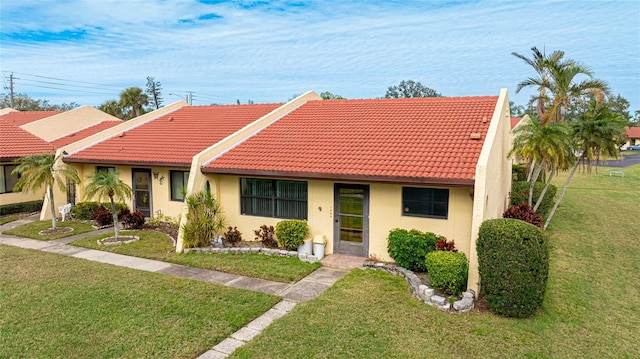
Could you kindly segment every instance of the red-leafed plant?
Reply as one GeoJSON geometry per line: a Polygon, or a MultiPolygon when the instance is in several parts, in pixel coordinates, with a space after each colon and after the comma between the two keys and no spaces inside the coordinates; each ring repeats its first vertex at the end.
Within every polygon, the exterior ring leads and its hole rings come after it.
{"type": "Polygon", "coordinates": [[[110,211],[105,207],[101,205],[95,209],[95,210],[93,214],[94,219],[98,225],[99,226],[105,226],[113,224],[113,217],[110,211]]]}
{"type": "Polygon", "coordinates": [[[258,230],[254,230],[255,236],[256,234],[255,240],[260,240],[263,244],[265,246],[269,248],[277,248],[278,246],[277,240],[275,238],[275,230],[273,226],[262,225],[258,230]]]}
{"type": "Polygon", "coordinates": [[[237,230],[237,227],[233,227],[229,226],[227,232],[223,234],[224,238],[224,240],[232,244],[233,246],[242,240],[241,232],[237,230]]]}
{"type": "Polygon", "coordinates": [[[442,237],[441,237],[435,245],[435,250],[444,251],[449,251],[457,253],[458,251],[455,247],[455,245],[454,240],[449,241],[448,242],[446,238],[442,237]]]}
{"type": "Polygon", "coordinates": [[[507,218],[518,219],[534,225],[538,227],[542,228],[543,224],[543,217],[539,214],[534,211],[526,202],[524,202],[517,205],[513,205],[506,210],[503,215],[503,218],[507,218]]]}

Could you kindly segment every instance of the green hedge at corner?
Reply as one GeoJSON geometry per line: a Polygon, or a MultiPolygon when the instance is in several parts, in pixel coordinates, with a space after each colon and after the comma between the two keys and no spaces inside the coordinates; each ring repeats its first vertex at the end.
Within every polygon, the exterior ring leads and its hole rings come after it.
{"type": "MultiPolygon", "coordinates": [[[[511,205],[517,205],[528,202],[530,183],[525,181],[518,181],[513,184],[510,199],[511,205]]],[[[557,187],[551,184],[548,189],[541,204],[536,212],[546,219],[548,214],[554,203],[555,196],[557,191],[557,187]]],[[[537,201],[542,191],[545,184],[537,181],[534,186],[533,199],[533,206],[537,201]]]]}
{"type": "Polygon", "coordinates": [[[533,314],[541,304],[543,299],[549,270],[548,255],[548,249],[545,235],[540,228],[520,220],[503,218],[488,220],[481,225],[477,242],[477,249],[479,269],[481,280],[481,292],[488,304],[491,311],[495,313],[511,317],[527,317],[533,314]]]}
{"type": "Polygon", "coordinates": [[[24,202],[2,205],[0,205],[0,215],[7,215],[16,213],[33,212],[38,212],[42,210],[43,200],[37,200],[35,201],[24,202]]]}

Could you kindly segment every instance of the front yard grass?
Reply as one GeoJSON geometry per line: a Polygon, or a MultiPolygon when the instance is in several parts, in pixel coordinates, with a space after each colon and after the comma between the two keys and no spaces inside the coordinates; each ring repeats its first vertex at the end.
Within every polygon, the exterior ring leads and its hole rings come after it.
{"type": "Polygon", "coordinates": [[[19,219],[21,217],[17,215],[10,215],[6,216],[0,217],[0,225],[1,225],[12,222],[19,219]]]}
{"type": "Polygon", "coordinates": [[[0,306],[2,313],[0,317],[0,358],[193,358],[210,349],[232,333],[263,313],[281,299],[275,296],[158,274],[128,269],[59,255],[0,245],[0,306]]]}
{"type": "Polygon", "coordinates": [[[270,256],[258,254],[218,254],[196,253],[177,254],[173,252],[171,241],[165,234],[151,230],[143,230],[139,231],[122,231],[121,235],[134,235],[139,236],[140,240],[132,243],[114,246],[97,245],[97,240],[113,236],[113,234],[106,234],[93,236],[74,241],[71,245],[128,255],[164,261],[198,268],[215,270],[258,278],[288,283],[297,282],[320,267],[320,263],[309,263],[300,261],[297,257],[288,257],[270,256]]]}
{"type": "MultiPolygon", "coordinates": [[[[640,165],[624,168],[625,178],[607,176],[610,168],[600,168],[600,175],[576,174],[548,230],[550,237],[550,272],[547,290],[543,306],[533,317],[526,319],[511,319],[476,310],[469,314],[453,315],[441,312],[412,298],[406,282],[402,278],[376,271],[354,270],[315,300],[299,304],[290,314],[275,322],[251,342],[234,353],[231,358],[271,358],[294,357],[317,358],[418,358],[428,357],[447,358],[469,357],[490,358],[637,358],[640,351],[637,335],[640,318],[640,241],[638,201],[640,197],[640,165]]],[[[560,188],[566,177],[566,173],[553,182],[560,188]]]]}
{"type": "Polygon", "coordinates": [[[34,221],[12,229],[2,232],[5,234],[47,241],[50,240],[66,237],[89,232],[96,230],[90,223],[79,222],[75,221],[57,221],[57,228],[61,228],[70,227],[74,229],[73,231],[69,232],[47,235],[41,235],[38,233],[51,228],[51,220],[46,220],[44,221],[34,221]]]}

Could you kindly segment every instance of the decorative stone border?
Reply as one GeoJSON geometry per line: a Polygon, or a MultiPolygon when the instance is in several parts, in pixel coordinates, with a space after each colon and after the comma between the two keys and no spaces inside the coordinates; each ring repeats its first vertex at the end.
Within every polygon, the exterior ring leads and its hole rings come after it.
{"type": "Polygon", "coordinates": [[[246,254],[250,253],[286,257],[298,257],[300,260],[305,262],[314,263],[318,261],[317,256],[305,254],[300,254],[296,251],[290,251],[278,249],[255,247],[245,247],[241,248],[235,247],[229,248],[185,248],[184,253],[194,252],[199,253],[222,254],[246,254]]]}
{"type": "Polygon", "coordinates": [[[458,313],[466,313],[474,308],[474,303],[475,293],[471,290],[463,292],[462,299],[453,303],[453,310],[447,298],[434,294],[434,290],[423,283],[412,271],[396,265],[381,262],[371,261],[366,261],[358,268],[363,269],[368,269],[383,270],[394,275],[399,275],[403,276],[410,286],[414,294],[418,299],[443,311],[452,311],[458,313]]]}
{"type": "Polygon", "coordinates": [[[106,239],[97,240],[98,245],[112,246],[126,244],[134,242],[139,240],[141,238],[138,236],[122,236],[119,238],[125,238],[129,237],[129,239],[123,241],[111,242],[105,242],[105,240],[114,238],[115,237],[110,237],[104,238],[106,239]]]}

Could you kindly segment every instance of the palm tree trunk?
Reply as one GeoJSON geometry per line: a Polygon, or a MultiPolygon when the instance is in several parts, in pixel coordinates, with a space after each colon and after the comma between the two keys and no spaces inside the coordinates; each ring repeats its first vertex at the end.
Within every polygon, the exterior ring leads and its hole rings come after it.
{"type": "Polygon", "coordinates": [[[538,209],[543,199],[546,194],[547,190],[548,189],[555,174],[556,170],[555,168],[552,168],[548,180],[547,180],[543,189],[533,209],[535,212],[538,209]]]}
{"type": "Polygon", "coordinates": [[[536,167],[536,168],[530,182],[529,196],[528,201],[529,206],[531,207],[534,205],[532,204],[533,198],[533,194],[535,186],[535,182],[536,182],[539,176],[539,175],[543,168],[543,162],[536,167]]]}
{"type": "Polygon", "coordinates": [[[57,229],[57,214],[55,210],[54,198],[53,193],[52,186],[48,186],[48,192],[47,190],[49,197],[50,208],[52,215],[52,229],[55,230],[57,229]]]}
{"type": "Polygon", "coordinates": [[[115,238],[117,239],[119,236],[118,220],[114,200],[112,196],[110,196],[110,202],[112,215],[114,227],[115,238]]]}
{"type": "Polygon", "coordinates": [[[529,171],[527,177],[527,182],[530,182],[532,177],[535,166],[535,159],[532,159],[530,163],[529,164],[529,171]]]}
{"type": "Polygon", "coordinates": [[[564,184],[560,195],[554,204],[554,205],[548,216],[543,229],[546,230],[556,210],[563,198],[565,194],[567,188],[580,163],[580,161],[578,161],[574,166],[564,184]]]}

